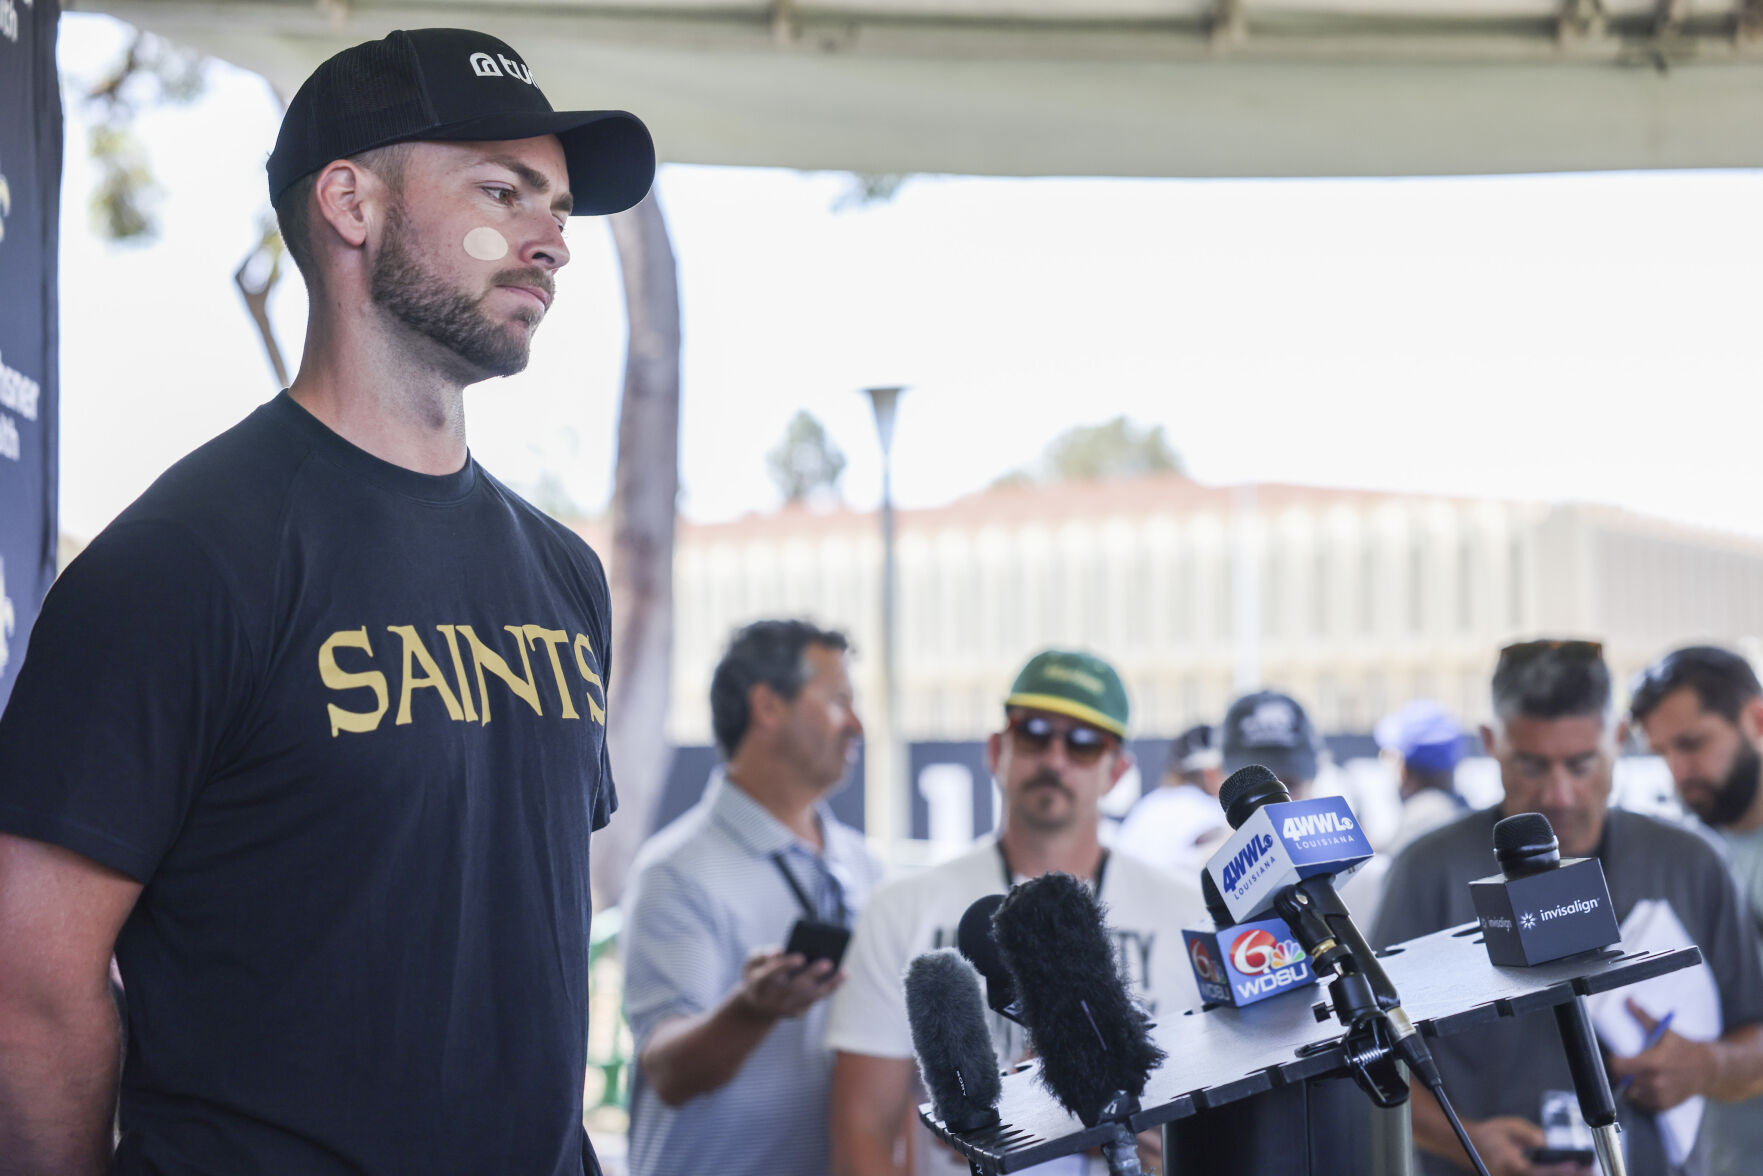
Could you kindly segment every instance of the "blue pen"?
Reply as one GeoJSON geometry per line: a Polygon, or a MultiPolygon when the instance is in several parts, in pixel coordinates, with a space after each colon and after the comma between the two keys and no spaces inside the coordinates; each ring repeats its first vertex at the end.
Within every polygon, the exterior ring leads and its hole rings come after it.
{"type": "MultiPolygon", "coordinates": [[[[1639,1052],[1644,1053],[1658,1044],[1670,1027],[1674,1017],[1674,1010],[1667,1012],[1647,1035],[1639,1052]]],[[[1619,1081],[1613,1093],[1619,1099],[1633,1082],[1633,1076],[1626,1076],[1619,1081]]]]}

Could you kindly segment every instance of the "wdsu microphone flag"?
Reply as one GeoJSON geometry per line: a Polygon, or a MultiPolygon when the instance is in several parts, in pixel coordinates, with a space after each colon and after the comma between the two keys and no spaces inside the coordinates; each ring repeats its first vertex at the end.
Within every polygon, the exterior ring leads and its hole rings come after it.
{"type": "Polygon", "coordinates": [[[57,539],[58,223],[62,144],[62,114],[55,60],[59,0],[0,0],[0,707],[9,696],[37,610],[55,575],[57,539]]]}

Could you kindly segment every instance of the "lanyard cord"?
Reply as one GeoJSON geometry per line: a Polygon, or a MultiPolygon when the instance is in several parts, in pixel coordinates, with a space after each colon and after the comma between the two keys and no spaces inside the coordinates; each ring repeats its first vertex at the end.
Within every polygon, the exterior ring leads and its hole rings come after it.
{"type": "MultiPolygon", "coordinates": [[[[811,921],[821,921],[820,908],[808,895],[784,859],[782,851],[771,854],[771,859],[781,874],[800,905],[806,917],[811,921]]],[[[835,905],[835,920],[841,927],[849,924],[849,913],[844,901],[843,892],[836,879],[832,879],[835,905]]]]}
{"type": "MultiPolygon", "coordinates": [[[[1014,885],[1014,874],[1001,838],[997,838],[994,842],[1001,864],[1005,890],[1008,891],[1014,885]]],[[[1094,892],[1099,898],[1110,856],[1108,849],[1103,847],[1092,882],[1094,892]]]]}

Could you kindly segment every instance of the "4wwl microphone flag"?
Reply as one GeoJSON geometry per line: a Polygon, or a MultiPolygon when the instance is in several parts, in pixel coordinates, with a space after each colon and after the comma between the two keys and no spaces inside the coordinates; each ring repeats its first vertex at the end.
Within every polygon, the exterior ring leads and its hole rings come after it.
{"type": "Polygon", "coordinates": [[[62,113],[55,59],[59,0],[0,0],[0,707],[5,704],[22,660],[25,641],[56,570],[57,523],[58,291],[57,269],[59,197],[62,150],[62,113]]]}

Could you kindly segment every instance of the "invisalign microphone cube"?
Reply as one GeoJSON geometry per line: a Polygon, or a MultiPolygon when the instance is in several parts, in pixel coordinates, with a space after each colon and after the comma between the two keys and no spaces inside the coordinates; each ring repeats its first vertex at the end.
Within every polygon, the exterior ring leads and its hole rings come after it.
{"type": "Polygon", "coordinates": [[[1490,961],[1497,966],[1533,966],[1619,942],[1621,936],[1601,864],[1594,858],[1561,860],[1553,833],[1546,818],[1535,813],[1511,816],[1495,825],[1495,853],[1505,873],[1470,882],[1470,890],[1490,961]]]}

